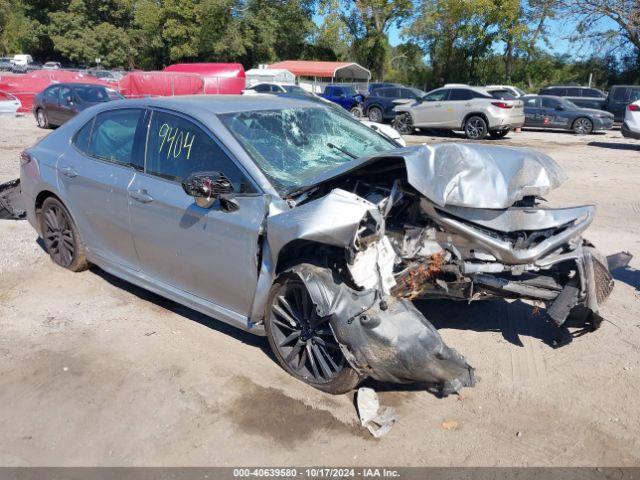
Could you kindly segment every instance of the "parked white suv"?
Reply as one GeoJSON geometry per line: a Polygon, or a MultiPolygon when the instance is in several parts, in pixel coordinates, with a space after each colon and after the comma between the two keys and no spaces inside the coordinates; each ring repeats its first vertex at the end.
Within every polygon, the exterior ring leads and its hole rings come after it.
{"type": "Polygon", "coordinates": [[[621,128],[621,132],[624,137],[629,138],[636,139],[640,139],[640,99],[626,106],[624,122],[621,128]]]}
{"type": "Polygon", "coordinates": [[[416,101],[409,101],[397,100],[398,105],[394,109],[397,113],[393,123],[394,127],[402,134],[412,134],[416,128],[421,128],[464,131],[467,138],[477,140],[485,138],[488,134],[496,138],[504,137],[512,128],[523,127],[525,120],[523,102],[519,100],[496,99],[478,87],[461,86],[447,86],[432,91],[416,101]]]}

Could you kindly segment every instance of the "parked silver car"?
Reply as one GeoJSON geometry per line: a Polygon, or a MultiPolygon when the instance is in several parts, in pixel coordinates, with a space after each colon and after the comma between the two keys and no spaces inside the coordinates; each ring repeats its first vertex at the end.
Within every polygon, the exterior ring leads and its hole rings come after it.
{"type": "Polygon", "coordinates": [[[545,155],[526,150],[456,144],[402,148],[358,122],[348,114],[309,100],[256,96],[198,96],[109,102],[84,111],[22,154],[21,187],[28,219],[42,237],[53,262],[76,272],[87,268],[90,262],[119,277],[250,332],[265,336],[284,370],[319,389],[334,393],[348,391],[366,376],[393,382],[424,382],[443,395],[474,384],[473,368],[442,340],[434,326],[410,302],[416,298],[453,298],[467,301],[493,297],[526,298],[548,303],[548,317],[564,329],[568,315],[582,308],[582,326],[594,328],[601,322],[597,310],[613,287],[607,261],[580,236],[593,219],[594,207],[551,209],[541,206],[541,197],[565,179],[561,168],[545,155]]]}
{"type": "Polygon", "coordinates": [[[458,86],[439,88],[428,93],[423,97],[415,101],[395,101],[399,105],[394,109],[397,113],[393,123],[394,127],[403,134],[412,134],[416,128],[422,128],[446,130],[463,130],[467,138],[477,140],[485,138],[488,134],[497,138],[504,137],[512,128],[521,127],[525,120],[523,108],[523,103],[519,100],[509,100],[497,99],[481,89],[473,87],[462,85],[458,86]]]}

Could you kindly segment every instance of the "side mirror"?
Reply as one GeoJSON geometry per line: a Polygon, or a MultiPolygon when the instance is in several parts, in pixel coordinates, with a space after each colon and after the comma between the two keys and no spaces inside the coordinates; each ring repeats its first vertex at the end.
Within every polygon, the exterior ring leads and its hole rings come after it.
{"type": "Polygon", "coordinates": [[[238,209],[238,204],[230,196],[234,191],[233,186],[227,177],[221,172],[198,172],[190,175],[182,181],[182,185],[183,189],[187,195],[194,197],[196,204],[202,208],[211,208],[217,198],[220,200],[223,209],[229,211],[234,211],[238,209]]]}

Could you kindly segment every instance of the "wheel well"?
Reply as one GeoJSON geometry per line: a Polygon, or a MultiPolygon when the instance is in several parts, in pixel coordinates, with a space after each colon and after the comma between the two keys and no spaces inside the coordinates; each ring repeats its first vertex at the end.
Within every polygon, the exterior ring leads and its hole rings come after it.
{"type": "Polygon", "coordinates": [[[42,190],[37,196],[35,202],[35,209],[36,217],[39,217],[44,201],[49,197],[53,197],[59,201],[64,205],[64,204],[60,198],[52,192],[47,190],[42,190]]]}
{"type": "Polygon", "coordinates": [[[283,247],[279,252],[275,272],[276,275],[300,263],[310,263],[319,266],[326,267],[335,262],[340,260],[344,261],[344,249],[339,247],[332,246],[309,240],[299,239],[290,242],[283,247]]]}
{"type": "Polygon", "coordinates": [[[465,125],[468,119],[473,116],[478,116],[482,118],[486,122],[487,126],[487,128],[491,128],[490,127],[488,119],[484,113],[478,112],[474,112],[466,115],[463,120],[461,129],[464,130],[465,125]]]}
{"type": "Polygon", "coordinates": [[[376,103],[375,104],[369,105],[367,108],[367,113],[373,108],[377,108],[383,112],[383,110],[384,110],[382,106],[376,103]]]}

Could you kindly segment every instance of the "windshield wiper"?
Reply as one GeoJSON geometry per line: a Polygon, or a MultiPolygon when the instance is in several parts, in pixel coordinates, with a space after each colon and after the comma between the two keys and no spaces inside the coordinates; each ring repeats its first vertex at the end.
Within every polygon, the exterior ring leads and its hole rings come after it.
{"type": "Polygon", "coordinates": [[[331,148],[335,149],[354,159],[358,158],[357,156],[346,150],[334,144],[329,142],[327,145],[330,149],[331,148]]]}

